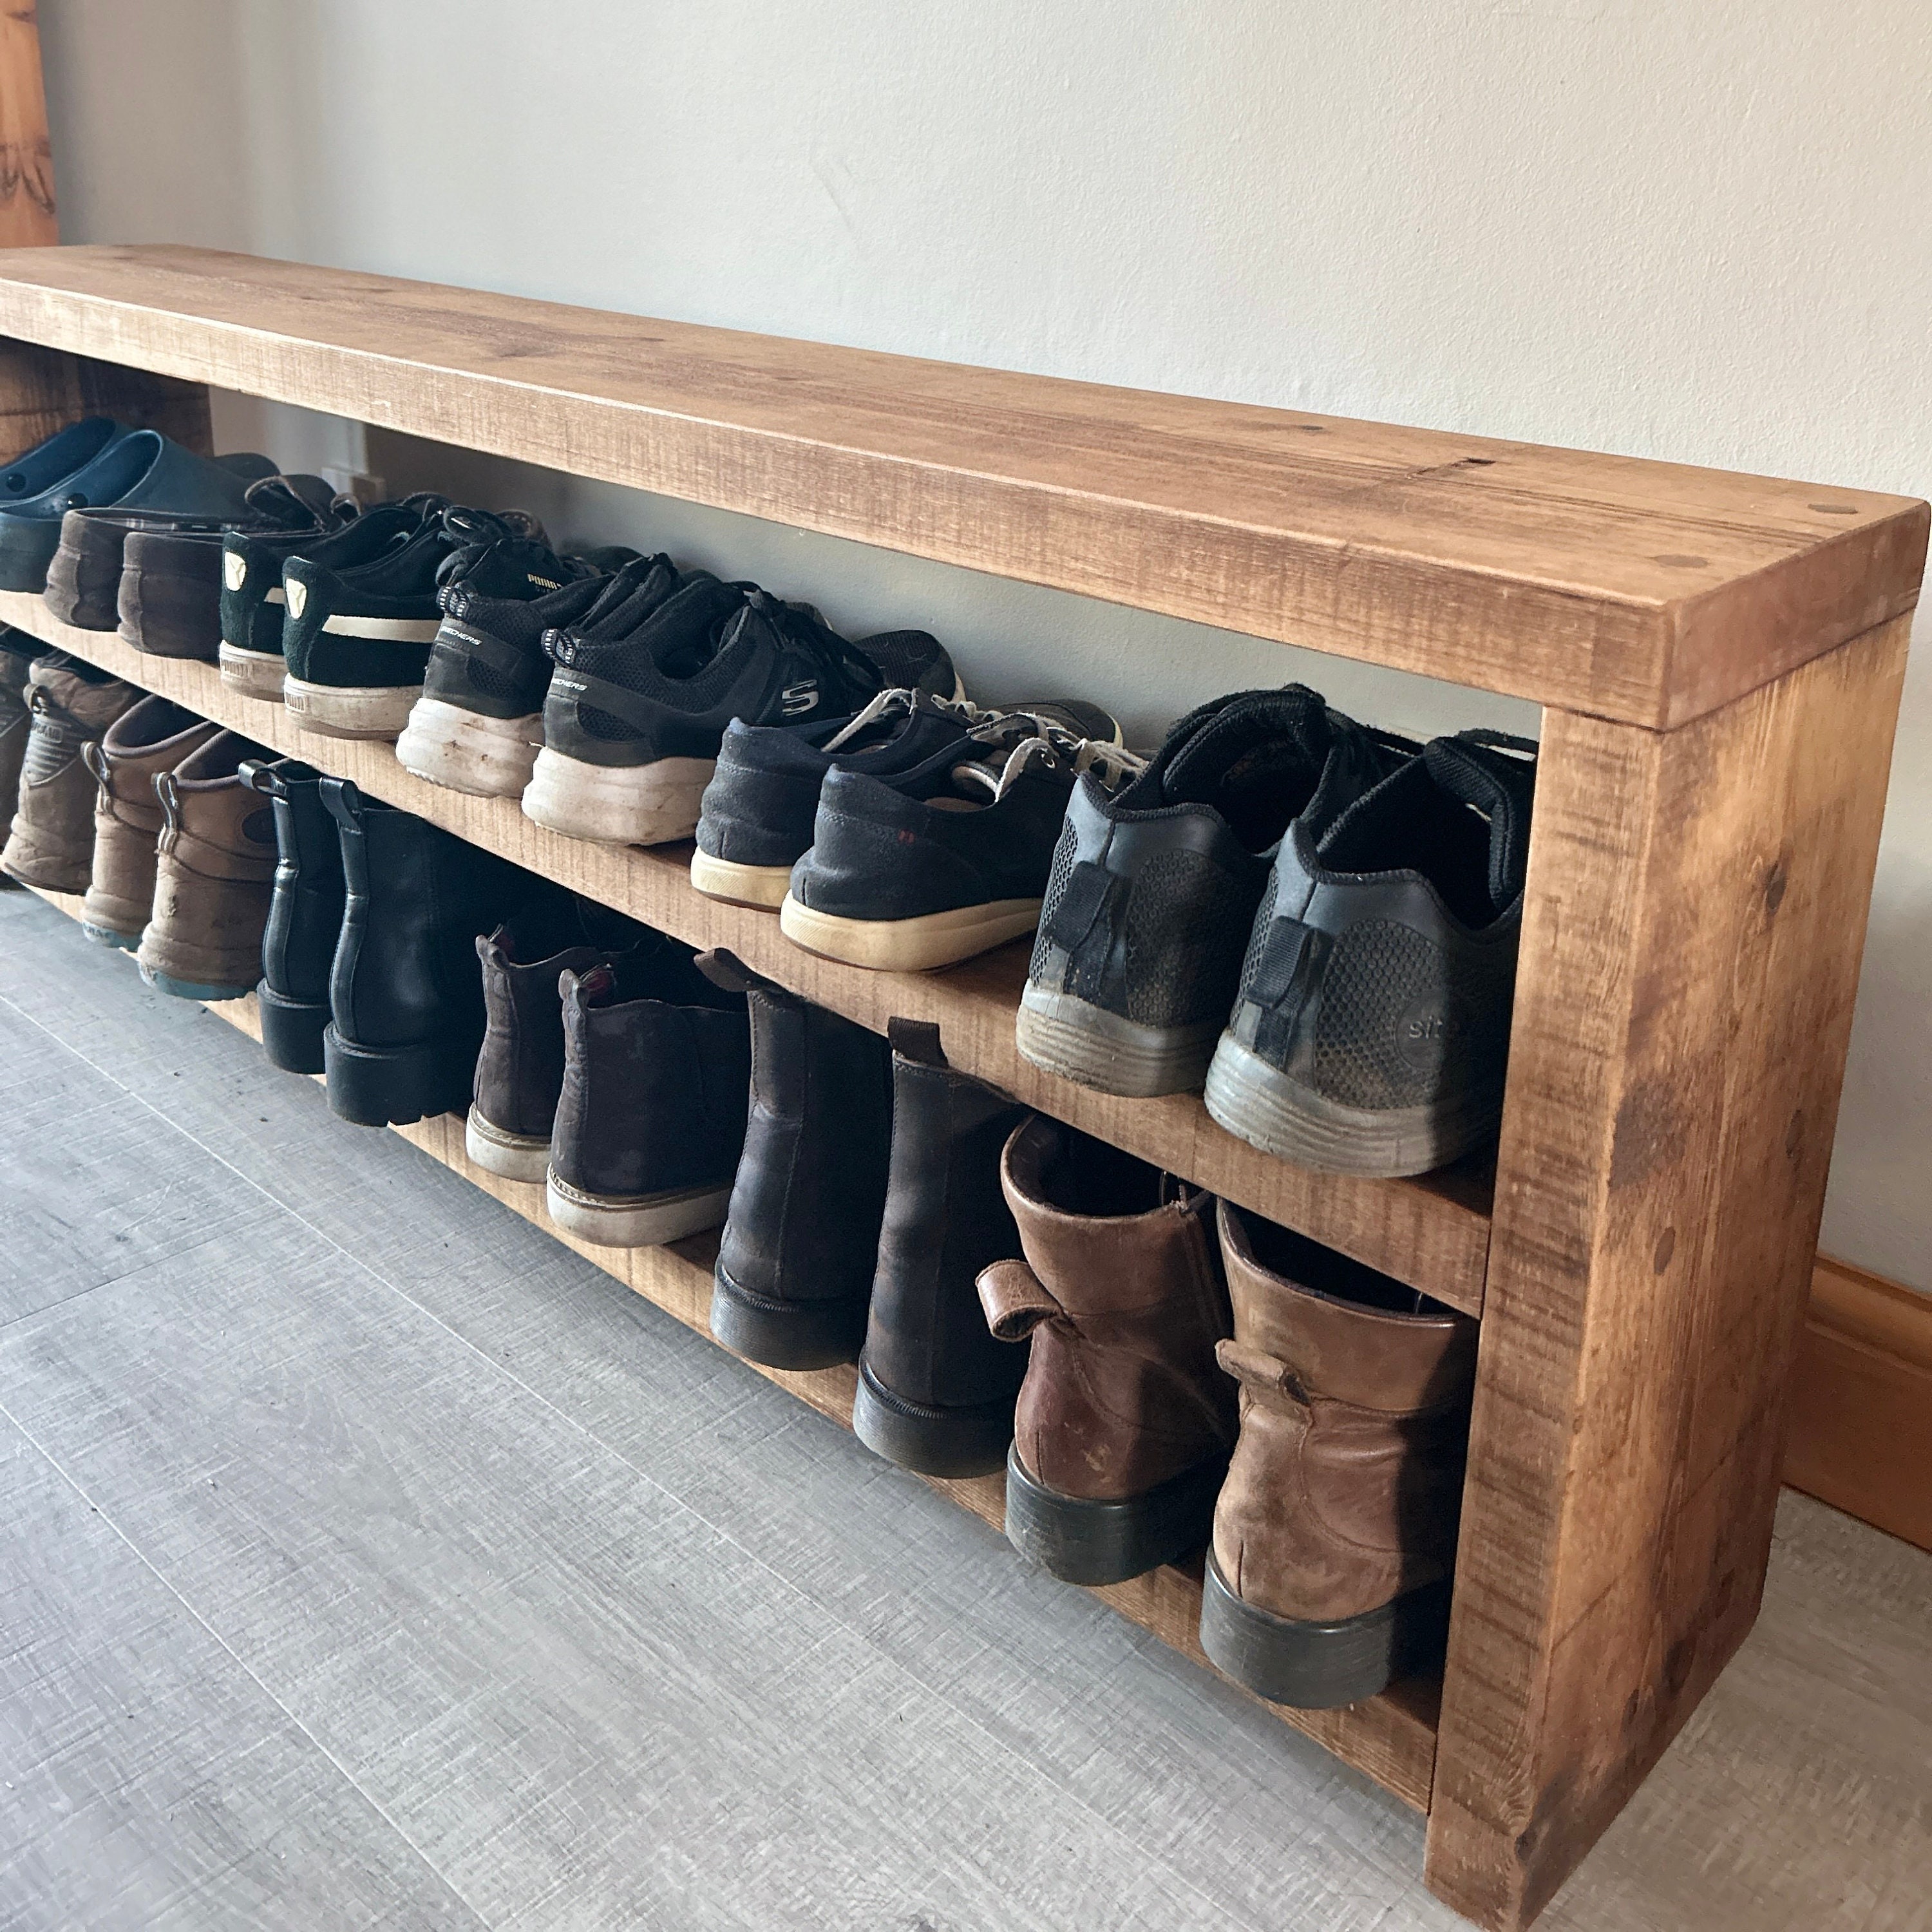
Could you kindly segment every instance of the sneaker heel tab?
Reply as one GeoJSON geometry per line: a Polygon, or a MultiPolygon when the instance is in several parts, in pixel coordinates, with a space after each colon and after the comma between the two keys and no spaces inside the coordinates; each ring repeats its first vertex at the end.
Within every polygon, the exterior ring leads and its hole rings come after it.
{"type": "Polygon", "coordinates": [[[887,1020],[887,1037],[894,1055],[914,1064],[944,1070],[950,1065],[940,1042],[940,1029],[937,1023],[895,1016],[887,1020]]]}

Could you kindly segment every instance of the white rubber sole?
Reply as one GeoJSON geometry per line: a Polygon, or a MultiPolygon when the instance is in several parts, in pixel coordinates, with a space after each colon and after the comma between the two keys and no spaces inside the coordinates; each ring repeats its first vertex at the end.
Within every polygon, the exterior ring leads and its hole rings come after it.
{"type": "Polygon", "coordinates": [[[637,1198],[601,1197],[585,1193],[560,1180],[552,1170],[546,1176],[546,1208],[556,1226],[594,1245],[617,1247],[658,1246],[722,1225],[726,1218],[731,1190],[730,1186],[679,1190],[637,1198]]]}
{"type": "Polygon", "coordinates": [[[696,830],[703,794],[713,773],[715,760],[668,758],[638,766],[607,767],[576,760],[545,746],[536,755],[530,783],[523,793],[523,810],[534,822],[568,836],[608,844],[651,845],[689,838],[696,830]]]}
{"type": "Polygon", "coordinates": [[[1500,1119],[1500,1100],[1471,1096],[1460,1104],[1375,1111],[1348,1107],[1306,1090],[1224,1031],[1207,1075],[1204,1096],[1208,1112],[1221,1126],[1262,1150],[1316,1171],[1372,1178],[1402,1178],[1426,1173],[1452,1162],[1496,1133],[1500,1119]]]}
{"type": "Polygon", "coordinates": [[[479,1115],[472,1105],[466,1120],[465,1144],[467,1157],[476,1165],[502,1178],[538,1185],[543,1184],[548,1175],[550,1138],[512,1134],[479,1115]]]}
{"type": "Polygon", "coordinates": [[[445,701],[423,696],[416,698],[396,745],[397,757],[407,770],[427,781],[471,795],[519,798],[529,783],[543,739],[541,713],[506,721],[471,712],[445,701]]]}
{"type": "Polygon", "coordinates": [[[755,866],[717,858],[699,850],[694,852],[691,863],[691,880],[695,890],[719,901],[761,909],[776,910],[782,904],[788,890],[790,868],[784,866],[755,866]]]}
{"type": "Polygon", "coordinates": [[[1016,1042],[1021,1057],[1047,1072],[1097,1091],[1128,1097],[1149,1097],[1200,1089],[1222,1027],[1218,1020],[1186,1027],[1161,1028],[1137,1023],[1069,994],[1040,986],[1028,980],[1023,990],[1016,1024],[1016,1042]]]}
{"type": "Polygon", "coordinates": [[[278,704],[283,703],[286,663],[281,655],[248,651],[224,642],[218,646],[218,658],[220,681],[224,688],[262,700],[278,704]]]}
{"type": "Polygon", "coordinates": [[[898,920],[862,920],[821,913],[802,904],[788,892],[780,905],[780,927],[785,936],[803,950],[848,964],[882,970],[928,970],[962,961],[1030,932],[1037,923],[1042,902],[1039,898],[996,902],[898,920]]]}
{"type": "Polygon", "coordinates": [[[358,740],[395,740],[407,724],[411,711],[420,695],[420,686],[391,687],[340,687],[316,684],[285,674],[283,684],[284,700],[290,720],[298,729],[322,735],[358,740]]]}

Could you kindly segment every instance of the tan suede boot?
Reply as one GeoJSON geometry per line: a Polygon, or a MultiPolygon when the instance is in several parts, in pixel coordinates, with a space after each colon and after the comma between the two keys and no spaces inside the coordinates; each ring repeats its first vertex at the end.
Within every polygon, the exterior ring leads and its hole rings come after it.
{"type": "Polygon", "coordinates": [[[137,947],[152,912],[163,812],[154,784],[158,776],[173,770],[215,734],[219,728],[162,697],[150,696],[140,700],[111,724],[99,742],[84,745],[82,755],[98,781],[92,875],[82,907],[83,931],[98,943],[129,950],[137,947]]]}
{"type": "Polygon", "coordinates": [[[142,695],[135,688],[62,653],[50,652],[32,662],[26,695],[31,720],[14,817],[0,863],[14,877],[43,890],[78,893],[88,887],[92,856],[96,780],[82,758],[82,745],[94,740],[142,695]]]}
{"type": "MultiPolygon", "coordinates": [[[[0,846],[3,848],[13,818],[31,722],[25,694],[31,664],[44,650],[37,640],[10,626],[0,626],[0,846]]],[[[0,887],[18,890],[18,882],[0,873],[0,887]]]]}
{"type": "Polygon", "coordinates": [[[253,989],[262,974],[261,945],[272,895],[277,854],[272,812],[268,801],[242,786],[237,773],[242,761],[272,755],[238,734],[221,730],[155,783],[166,822],[160,837],[153,911],[137,954],[142,977],[161,991],[204,1001],[237,998],[253,989]]]}
{"type": "Polygon", "coordinates": [[[1222,1202],[1218,1218],[1234,1317],[1234,1339],[1220,1344],[1220,1361],[1240,1384],[1240,1436],[1216,1511],[1199,1630],[1203,1648],[1224,1672],[1269,1700],[1306,1708],[1348,1705],[1439,1661],[1444,1640],[1478,1325],[1360,1264],[1222,1202]]]}
{"type": "Polygon", "coordinates": [[[993,1333],[1004,1341],[1032,1338],[1007,1465],[1005,1527],[1015,1546],[1063,1580],[1089,1584],[1118,1582],[1182,1556],[1204,1543],[1236,1430],[1234,1390],[1215,1365],[1215,1343],[1231,1332],[1227,1296],[1208,1220],[1214,1200],[1125,1154],[1041,1116],[1016,1129],[1005,1148],[1001,1178],[1026,1258],[996,1262],[979,1276],[980,1295],[993,1333]]]}

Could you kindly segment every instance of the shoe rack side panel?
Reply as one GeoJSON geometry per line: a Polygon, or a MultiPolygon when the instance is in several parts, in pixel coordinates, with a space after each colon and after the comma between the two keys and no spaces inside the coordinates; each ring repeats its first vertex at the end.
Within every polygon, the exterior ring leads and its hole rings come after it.
{"type": "Polygon", "coordinates": [[[1864,932],[1910,619],[1893,620],[1736,704],[1670,734],[1546,712],[1428,1855],[1430,1888],[1484,1926],[1515,1929],[1534,1918],[1661,1754],[1756,1619],[1783,1454],[1784,1390],[1807,1301],[1864,932]]]}

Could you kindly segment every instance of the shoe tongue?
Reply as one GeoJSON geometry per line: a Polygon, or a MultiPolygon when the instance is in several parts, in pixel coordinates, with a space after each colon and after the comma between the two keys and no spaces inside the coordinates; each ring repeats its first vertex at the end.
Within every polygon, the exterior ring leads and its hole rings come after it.
{"type": "Polygon", "coordinates": [[[1431,740],[1422,753],[1430,776],[1439,790],[1478,812],[1487,820],[1490,829],[1488,886],[1496,911],[1501,913],[1524,889],[1529,820],[1534,780],[1534,742],[1486,731],[1471,731],[1431,740]]]}
{"type": "Polygon", "coordinates": [[[1331,736],[1326,705],[1318,694],[1300,685],[1248,694],[1220,710],[1178,748],[1162,774],[1162,795],[1165,802],[1223,802],[1215,794],[1225,790],[1239,795],[1274,782],[1286,767],[1292,767],[1312,783],[1328,749],[1331,736]]]}

